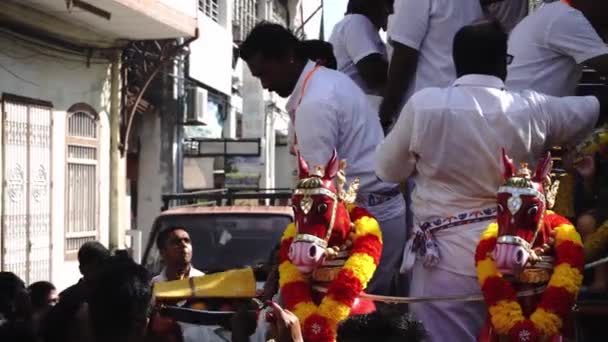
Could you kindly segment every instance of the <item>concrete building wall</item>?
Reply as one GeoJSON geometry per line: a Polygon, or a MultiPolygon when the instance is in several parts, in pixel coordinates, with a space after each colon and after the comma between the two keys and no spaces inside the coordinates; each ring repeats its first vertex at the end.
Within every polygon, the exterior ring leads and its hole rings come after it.
{"type": "Polygon", "coordinates": [[[141,142],[139,152],[139,156],[140,164],[138,168],[138,186],[137,217],[137,229],[142,231],[142,241],[145,245],[152,225],[156,216],[160,211],[162,203],[161,199],[162,191],[160,186],[165,180],[167,175],[160,172],[160,156],[161,152],[160,139],[160,116],[156,113],[147,113],[142,119],[139,136],[141,142]]]}
{"type": "Polygon", "coordinates": [[[100,144],[98,148],[99,157],[98,172],[99,186],[98,209],[99,214],[100,240],[104,245],[108,246],[109,188],[109,64],[103,60],[93,59],[88,67],[86,58],[64,53],[16,38],[0,32],[0,64],[5,68],[0,68],[0,91],[21,96],[53,102],[52,147],[51,157],[52,171],[52,220],[51,224],[52,238],[51,280],[60,290],[76,282],[80,276],[76,260],[66,260],[64,249],[66,218],[65,190],[66,186],[66,129],[67,109],[77,103],[86,103],[99,114],[100,144]]]}
{"type": "Polygon", "coordinates": [[[189,76],[194,79],[229,96],[231,95],[232,79],[231,81],[232,69],[232,53],[233,49],[232,34],[232,1],[221,1],[219,8],[219,21],[216,22],[201,12],[199,12],[199,38],[190,44],[190,64],[189,76]]]}

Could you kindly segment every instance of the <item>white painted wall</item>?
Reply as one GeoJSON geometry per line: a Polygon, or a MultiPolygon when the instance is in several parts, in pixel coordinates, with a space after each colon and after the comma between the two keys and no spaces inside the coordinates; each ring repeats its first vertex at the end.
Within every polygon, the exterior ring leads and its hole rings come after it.
{"type": "Polygon", "coordinates": [[[66,110],[74,104],[81,102],[89,104],[98,112],[100,119],[100,137],[99,192],[100,240],[104,245],[108,245],[109,187],[109,124],[108,120],[109,104],[109,64],[96,62],[89,67],[86,66],[86,59],[77,56],[63,54],[14,39],[0,33],[0,71],[0,91],[13,94],[52,102],[54,106],[52,136],[52,244],[52,270],[51,281],[61,290],[77,281],[80,276],[77,261],[66,261],[64,250],[66,158],[65,154],[66,146],[66,110]]]}
{"type": "Polygon", "coordinates": [[[185,14],[191,17],[196,18],[198,10],[198,0],[156,0],[159,2],[167,6],[177,10],[184,14],[185,14]]]}
{"type": "Polygon", "coordinates": [[[232,55],[233,42],[232,44],[231,15],[224,15],[219,24],[202,13],[199,13],[199,38],[190,44],[190,51],[191,49],[189,71],[190,77],[227,95],[231,95],[232,55]],[[221,25],[222,21],[225,21],[226,25],[221,25]]]}
{"type": "Polygon", "coordinates": [[[142,117],[140,132],[140,141],[145,142],[140,144],[139,157],[138,177],[137,228],[142,231],[142,242],[145,246],[154,220],[159,213],[162,205],[162,191],[161,187],[167,175],[160,174],[160,158],[161,142],[160,117],[155,113],[148,113],[150,114],[142,117]]]}

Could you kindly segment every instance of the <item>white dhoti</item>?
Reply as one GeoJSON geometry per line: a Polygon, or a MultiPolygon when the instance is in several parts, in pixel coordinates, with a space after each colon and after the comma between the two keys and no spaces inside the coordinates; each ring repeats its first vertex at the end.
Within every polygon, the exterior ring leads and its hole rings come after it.
{"type": "MultiPolygon", "coordinates": [[[[407,244],[405,251],[402,272],[411,270],[410,297],[451,297],[481,295],[474,264],[474,252],[481,233],[489,223],[495,220],[496,207],[469,211],[444,218],[434,218],[429,221],[419,222],[413,237],[407,244]]],[[[429,342],[455,341],[457,342],[476,341],[486,317],[487,309],[484,301],[470,302],[442,301],[438,301],[410,304],[411,311],[417,319],[421,320],[427,332],[429,342]]]]}
{"type": "MultiPolygon", "coordinates": [[[[421,320],[427,333],[427,342],[444,342],[448,341],[461,342],[476,341],[486,319],[487,309],[484,302],[437,302],[416,303],[410,304],[410,309],[416,319],[421,320]]],[[[428,297],[463,296],[481,293],[476,277],[461,275],[434,267],[426,268],[421,261],[417,261],[414,265],[410,287],[410,296],[417,297],[428,297]]]]}

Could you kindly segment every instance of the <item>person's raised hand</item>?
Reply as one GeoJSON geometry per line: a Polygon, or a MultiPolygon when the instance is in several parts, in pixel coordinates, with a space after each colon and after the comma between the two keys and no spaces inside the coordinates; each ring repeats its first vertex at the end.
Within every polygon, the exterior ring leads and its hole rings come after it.
{"type": "Polygon", "coordinates": [[[276,342],[303,342],[303,340],[300,323],[296,315],[289,311],[282,308],[277,304],[273,302],[268,302],[271,309],[266,318],[272,325],[273,334],[276,342]]]}

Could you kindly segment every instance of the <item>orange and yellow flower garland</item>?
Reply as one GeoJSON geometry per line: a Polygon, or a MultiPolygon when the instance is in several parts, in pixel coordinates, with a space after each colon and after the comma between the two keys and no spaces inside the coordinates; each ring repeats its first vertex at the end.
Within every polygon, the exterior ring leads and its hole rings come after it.
{"type": "Polygon", "coordinates": [[[351,207],[349,211],[351,219],[354,224],[352,252],[335,279],[330,285],[326,294],[318,307],[313,301],[310,283],[289,260],[288,255],[289,248],[296,234],[296,228],[294,224],[290,224],[285,231],[282,238],[279,259],[280,286],[282,298],[286,308],[294,313],[301,322],[304,340],[308,342],[330,342],[336,340],[336,332],[338,323],[348,318],[352,306],[355,300],[366,287],[373,275],[379,262],[382,250],[382,236],[378,222],[364,209],[357,207],[351,207]]]}
{"type": "Polygon", "coordinates": [[[483,234],[477,248],[475,258],[478,278],[486,303],[488,307],[492,325],[499,335],[509,335],[512,341],[537,341],[541,336],[550,337],[558,334],[563,326],[563,320],[570,311],[581,286],[583,277],[582,272],[584,264],[583,248],[580,236],[568,220],[548,210],[544,220],[551,227],[555,227],[555,246],[556,266],[549,282],[541,298],[539,305],[529,318],[524,316],[515,291],[510,283],[502,277],[492,256],[492,252],[495,248],[498,231],[498,227],[496,223],[491,224],[483,234]]]}

